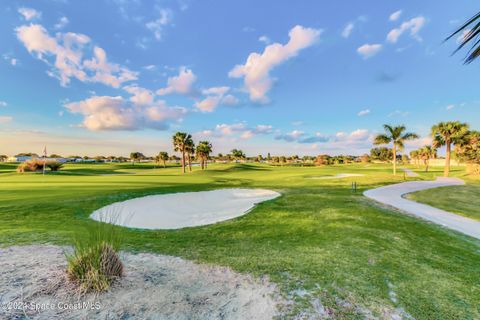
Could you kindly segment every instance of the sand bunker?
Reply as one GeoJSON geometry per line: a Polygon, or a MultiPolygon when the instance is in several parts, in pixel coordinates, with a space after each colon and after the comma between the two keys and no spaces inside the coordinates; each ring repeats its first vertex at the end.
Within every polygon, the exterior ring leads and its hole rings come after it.
{"type": "Polygon", "coordinates": [[[332,176],[328,176],[314,177],[309,177],[309,179],[335,179],[351,177],[357,177],[364,176],[364,174],[356,174],[346,173],[343,173],[332,176]]]}
{"type": "Polygon", "coordinates": [[[179,228],[206,225],[234,218],[245,214],[258,203],[281,196],[278,192],[262,189],[221,189],[219,190],[169,194],[148,196],[115,203],[99,209],[92,213],[91,218],[98,221],[104,221],[127,227],[150,229],[175,229],[179,228]]]}
{"type": "Polygon", "coordinates": [[[282,301],[274,284],[269,283],[266,279],[256,280],[249,276],[236,273],[227,268],[197,264],[180,258],[146,253],[139,254],[121,253],[125,268],[125,276],[114,284],[110,290],[97,296],[92,294],[80,297],[74,293],[74,288],[66,280],[65,275],[66,259],[60,246],[35,246],[13,247],[0,250],[0,319],[176,319],[272,319],[277,313],[277,307],[282,301]]]}

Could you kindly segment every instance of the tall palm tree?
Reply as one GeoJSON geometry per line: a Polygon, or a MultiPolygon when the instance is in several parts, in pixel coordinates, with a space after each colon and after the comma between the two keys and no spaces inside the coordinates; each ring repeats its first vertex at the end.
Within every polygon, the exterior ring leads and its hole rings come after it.
{"type": "Polygon", "coordinates": [[[429,160],[432,159],[436,158],[437,154],[437,151],[433,146],[427,145],[417,151],[420,157],[424,162],[425,167],[425,171],[428,172],[429,166],[429,160]]]}
{"type": "Polygon", "coordinates": [[[468,124],[457,121],[452,121],[448,122],[441,122],[431,127],[431,134],[433,138],[433,145],[436,149],[442,146],[446,146],[445,167],[444,172],[444,176],[447,177],[449,176],[450,167],[451,149],[451,145],[459,142],[462,138],[468,131],[468,124]]]}
{"type": "Polygon", "coordinates": [[[393,174],[396,175],[396,162],[397,150],[399,151],[404,148],[404,142],[408,140],[413,140],[418,138],[417,134],[409,132],[405,133],[406,127],[403,125],[393,127],[389,125],[385,124],[384,129],[386,133],[377,135],[374,140],[374,144],[379,145],[392,143],[393,145],[392,152],[393,150],[393,174]]]}
{"type": "Polygon", "coordinates": [[[186,149],[189,169],[190,173],[192,171],[191,160],[195,153],[195,145],[192,138],[190,137],[191,138],[186,141],[186,149]]]}
{"type": "Polygon", "coordinates": [[[181,160],[183,173],[187,172],[186,171],[185,158],[191,140],[192,144],[193,142],[191,135],[183,132],[177,132],[173,137],[173,141],[174,151],[181,152],[182,156],[181,160]]]}
{"type": "Polygon", "coordinates": [[[202,170],[206,168],[207,166],[207,160],[209,156],[212,151],[212,145],[210,142],[206,141],[200,141],[196,149],[197,158],[199,158],[201,162],[201,166],[202,170]]]}
{"type": "Polygon", "coordinates": [[[480,11],[473,16],[473,17],[468,20],[454,32],[448,37],[444,40],[446,41],[461,34],[460,44],[454,52],[455,53],[462,49],[466,45],[469,43],[472,43],[472,47],[468,52],[464,61],[465,65],[470,63],[480,56],[480,39],[477,38],[480,33],[480,11]]]}

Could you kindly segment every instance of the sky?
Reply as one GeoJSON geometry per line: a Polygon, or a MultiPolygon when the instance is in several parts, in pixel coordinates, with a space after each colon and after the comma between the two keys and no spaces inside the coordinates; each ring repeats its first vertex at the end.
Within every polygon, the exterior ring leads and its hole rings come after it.
{"type": "Polygon", "coordinates": [[[244,150],[250,156],[269,153],[273,155],[362,154],[370,150],[374,135],[382,131],[383,124],[403,125],[422,137],[408,144],[406,151],[428,144],[430,127],[438,121],[460,120],[479,130],[478,63],[463,65],[464,52],[453,55],[459,39],[443,43],[444,39],[464,21],[478,11],[478,6],[471,0],[445,1],[346,0],[338,1],[300,0],[296,1],[130,0],[28,0],[4,2],[0,10],[0,154],[11,155],[22,152],[41,152],[46,144],[49,153],[68,155],[127,155],[135,150],[152,156],[161,151],[172,152],[171,137],[177,131],[190,132],[196,141],[207,140],[212,142],[215,153],[226,153],[235,148],[244,150]]]}

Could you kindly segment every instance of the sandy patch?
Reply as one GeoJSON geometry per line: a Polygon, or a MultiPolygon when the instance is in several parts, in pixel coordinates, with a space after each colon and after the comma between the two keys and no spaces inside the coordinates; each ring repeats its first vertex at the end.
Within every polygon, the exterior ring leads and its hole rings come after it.
{"type": "Polygon", "coordinates": [[[314,177],[308,177],[308,179],[336,179],[352,177],[360,177],[365,175],[363,174],[358,174],[346,173],[343,173],[332,176],[328,176],[314,177]]]}
{"type": "Polygon", "coordinates": [[[277,306],[282,302],[274,285],[270,283],[266,279],[256,280],[249,276],[236,273],[227,268],[197,264],[180,258],[144,253],[139,254],[121,253],[125,268],[125,276],[114,285],[110,291],[96,296],[91,294],[83,297],[76,296],[71,286],[65,280],[64,272],[66,263],[62,248],[57,246],[24,246],[0,249],[0,319],[28,318],[33,319],[176,319],[270,319],[277,314],[277,306]]]}
{"type": "Polygon", "coordinates": [[[94,211],[90,217],[98,221],[105,221],[128,227],[148,229],[171,229],[207,225],[241,216],[245,214],[257,204],[264,201],[273,199],[281,195],[277,192],[263,189],[218,189],[220,190],[166,194],[142,197],[112,204],[94,211]]]}

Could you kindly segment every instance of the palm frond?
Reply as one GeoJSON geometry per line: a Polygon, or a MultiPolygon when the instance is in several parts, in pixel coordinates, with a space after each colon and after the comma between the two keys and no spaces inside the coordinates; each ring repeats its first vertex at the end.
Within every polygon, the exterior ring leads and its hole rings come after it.
{"type": "Polygon", "coordinates": [[[383,144],[387,144],[391,142],[392,141],[391,137],[385,134],[380,134],[376,136],[374,140],[374,144],[378,145],[383,144]]]}
{"type": "Polygon", "coordinates": [[[456,53],[462,49],[466,45],[470,43],[474,42],[471,48],[468,52],[464,60],[464,64],[469,64],[475,60],[480,54],[480,39],[477,38],[480,34],[480,21],[478,22],[476,21],[480,20],[480,11],[467,21],[448,37],[444,41],[450,40],[452,38],[471,27],[470,29],[463,37],[460,44],[457,48],[452,54],[452,55],[456,53]]]}

